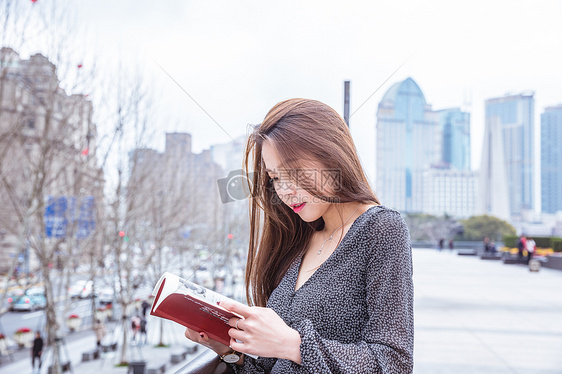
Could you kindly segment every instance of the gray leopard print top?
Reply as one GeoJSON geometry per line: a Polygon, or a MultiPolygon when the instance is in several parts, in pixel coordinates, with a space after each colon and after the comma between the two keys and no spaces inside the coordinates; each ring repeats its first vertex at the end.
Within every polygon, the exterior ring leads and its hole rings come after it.
{"type": "Polygon", "coordinates": [[[273,309],[290,326],[300,333],[302,341],[300,348],[302,361],[300,365],[289,360],[272,358],[246,358],[242,367],[232,366],[237,373],[389,373],[395,374],[412,373],[414,340],[412,262],[408,228],[398,212],[381,206],[374,206],[356,219],[335,251],[295,293],[295,289],[301,258],[297,258],[270,297],[267,306],[273,309]]]}

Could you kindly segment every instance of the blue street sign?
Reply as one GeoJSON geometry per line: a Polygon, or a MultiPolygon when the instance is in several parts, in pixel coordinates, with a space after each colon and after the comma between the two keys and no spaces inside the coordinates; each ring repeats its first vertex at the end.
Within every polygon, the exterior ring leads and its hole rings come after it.
{"type": "Polygon", "coordinates": [[[83,198],[80,206],[80,210],[78,218],[77,227],[77,238],[82,239],[88,237],[95,228],[95,201],[93,196],[88,196],[83,198]]]}
{"type": "Polygon", "coordinates": [[[65,197],[67,196],[56,197],[48,196],[44,217],[45,219],[45,233],[48,238],[65,238],[67,229],[69,222],[76,224],[76,229],[75,238],[82,239],[88,237],[95,228],[95,200],[93,196],[87,196],[82,198],[78,207],[76,197],[65,197]]]}
{"type": "Polygon", "coordinates": [[[46,236],[50,238],[64,238],[66,235],[66,227],[68,222],[66,217],[67,205],[67,198],[63,196],[57,198],[49,196],[47,200],[47,205],[45,209],[45,226],[46,236]]]}

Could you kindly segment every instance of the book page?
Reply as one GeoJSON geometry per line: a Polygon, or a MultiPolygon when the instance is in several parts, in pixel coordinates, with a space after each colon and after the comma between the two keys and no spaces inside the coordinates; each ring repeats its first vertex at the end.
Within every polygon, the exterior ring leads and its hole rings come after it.
{"type": "Polygon", "coordinates": [[[153,290],[152,295],[156,296],[159,289],[165,278],[163,291],[159,299],[155,301],[154,310],[156,310],[163,300],[166,297],[173,293],[179,293],[177,294],[187,295],[222,309],[226,310],[218,305],[218,302],[229,298],[213,291],[209,289],[187,280],[169,272],[165,272],[157,283],[153,290]]]}
{"type": "Polygon", "coordinates": [[[226,297],[204,287],[190,281],[179,278],[180,284],[175,292],[184,294],[188,294],[199,299],[207,302],[214,305],[218,305],[218,302],[226,298],[226,297]]]}

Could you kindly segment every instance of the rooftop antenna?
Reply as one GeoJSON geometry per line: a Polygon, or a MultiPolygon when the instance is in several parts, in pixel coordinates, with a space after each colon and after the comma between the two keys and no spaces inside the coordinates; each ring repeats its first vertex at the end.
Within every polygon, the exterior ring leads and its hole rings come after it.
{"type": "Polygon", "coordinates": [[[350,82],[351,81],[348,80],[344,81],[344,119],[349,129],[349,120],[350,114],[349,116],[350,108],[350,82]]]}

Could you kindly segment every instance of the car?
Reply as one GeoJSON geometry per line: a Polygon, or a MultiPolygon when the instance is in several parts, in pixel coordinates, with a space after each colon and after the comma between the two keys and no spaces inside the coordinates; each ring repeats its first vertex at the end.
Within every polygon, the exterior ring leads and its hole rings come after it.
{"type": "Polygon", "coordinates": [[[25,294],[25,290],[19,288],[10,291],[7,293],[5,301],[6,301],[6,306],[8,310],[12,310],[13,308],[14,303],[25,294]]]}
{"type": "Polygon", "coordinates": [[[87,298],[92,296],[93,286],[93,281],[91,281],[79,280],[69,287],[69,296],[72,298],[87,298]]]}
{"type": "Polygon", "coordinates": [[[97,295],[99,303],[102,304],[109,304],[113,302],[114,298],[114,291],[112,288],[108,287],[104,287],[99,291],[97,295]]]}
{"type": "Polygon", "coordinates": [[[46,306],[46,298],[44,294],[44,289],[35,287],[29,289],[22,295],[12,301],[11,306],[12,311],[32,311],[40,309],[44,309],[46,306]]]}

